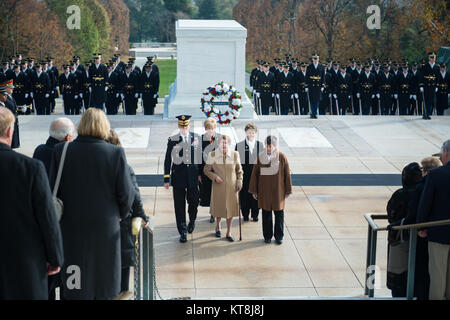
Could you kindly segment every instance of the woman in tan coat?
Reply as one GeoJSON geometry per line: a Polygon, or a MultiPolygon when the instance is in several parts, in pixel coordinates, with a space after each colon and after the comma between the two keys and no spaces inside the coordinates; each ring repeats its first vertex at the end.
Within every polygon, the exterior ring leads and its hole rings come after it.
{"type": "Polygon", "coordinates": [[[285,155],[278,150],[277,138],[274,136],[268,136],[266,139],[266,150],[259,154],[257,163],[253,169],[249,187],[249,191],[258,202],[258,207],[262,209],[262,220],[264,238],[266,243],[270,243],[273,236],[278,244],[281,244],[283,240],[284,212],[285,199],[292,193],[292,185],[289,164],[285,155]],[[275,225],[273,228],[272,215],[272,211],[274,211],[275,219],[275,225]]]}
{"type": "Polygon", "coordinates": [[[242,187],[243,172],[240,164],[239,153],[231,149],[231,140],[229,136],[224,135],[220,137],[219,148],[209,154],[204,170],[204,174],[212,180],[212,191],[210,209],[211,215],[215,217],[217,222],[216,229],[216,237],[221,237],[220,224],[222,218],[227,219],[227,233],[226,238],[231,242],[235,240],[231,235],[231,230],[232,218],[239,216],[239,205],[238,194],[242,187]]]}

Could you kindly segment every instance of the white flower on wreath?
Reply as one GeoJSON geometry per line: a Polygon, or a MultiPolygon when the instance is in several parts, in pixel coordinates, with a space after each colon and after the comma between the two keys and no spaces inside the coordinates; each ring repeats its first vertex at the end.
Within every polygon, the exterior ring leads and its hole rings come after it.
{"type": "Polygon", "coordinates": [[[211,106],[210,108],[209,104],[206,104],[204,108],[205,113],[206,112],[210,112],[211,110],[211,106]]]}
{"type": "Polygon", "coordinates": [[[215,89],[217,93],[221,93],[222,91],[222,85],[221,87],[218,83],[215,87],[215,89]]]}
{"type": "Polygon", "coordinates": [[[225,83],[224,82],[223,87],[224,92],[228,92],[229,90],[229,85],[225,83]]]}
{"type": "Polygon", "coordinates": [[[241,99],[232,99],[232,105],[235,105],[240,106],[241,102],[241,99]]]}

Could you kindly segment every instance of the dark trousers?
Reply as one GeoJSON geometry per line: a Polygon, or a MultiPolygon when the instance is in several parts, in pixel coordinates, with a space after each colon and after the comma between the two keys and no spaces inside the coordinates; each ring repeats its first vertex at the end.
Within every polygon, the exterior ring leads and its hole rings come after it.
{"type": "Polygon", "coordinates": [[[130,268],[131,267],[125,267],[121,269],[121,292],[128,291],[129,289],[130,268]]]}
{"type": "Polygon", "coordinates": [[[35,97],[34,99],[36,111],[37,115],[50,115],[50,106],[48,98],[35,97]]]}
{"type": "Polygon", "coordinates": [[[290,98],[291,94],[286,94],[282,93],[281,95],[280,93],[280,98],[278,101],[280,104],[280,114],[283,115],[288,115],[290,108],[292,108],[292,101],[294,101],[290,98]]]}
{"type": "Polygon", "coordinates": [[[274,105],[273,103],[274,99],[272,98],[271,93],[261,93],[260,95],[261,109],[262,115],[269,115],[270,109],[270,107],[274,105]]]}
{"type": "MultiPolygon", "coordinates": [[[[310,108],[311,108],[310,112],[311,116],[316,116],[318,112],[319,106],[319,101],[314,101],[310,100],[310,108]]],[[[321,109],[321,115],[326,113],[322,113],[322,111],[325,112],[324,109],[321,109]]]]}
{"type": "Polygon", "coordinates": [[[284,225],[284,210],[278,211],[274,211],[275,219],[275,226],[273,226],[272,211],[267,211],[263,209],[262,212],[262,219],[263,235],[265,240],[271,239],[274,235],[276,240],[283,240],[284,232],[283,233],[284,225]]]}
{"type": "Polygon", "coordinates": [[[381,115],[389,115],[391,107],[392,101],[392,95],[390,94],[381,94],[380,97],[380,103],[381,111],[381,115]]]}
{"type": "Polygon", "coordinates": [[[240,205],[243,217],[248,218],[251,212],[251,217],[254,219],[258,218],[259,213],[258,202],[258,201],[254,199],[252,195],[248,191],[248,187],[242,189],[239,194],[240,205]]]}
{"type": "Polygon", "coordinates": [[[437,115],[442,115],[444,114],[444,110],[448,108],[448,96],[447,94],[437,93],[436,96],[436,103],[437,115]]]}
{"type": "Polygon", "coordinates": [[[426,115],[431,116],[435,107],[435,88],[433,87],[431,88],[425,88],[424,93],[424,99],[425,97],[424,106],[424,115],[426,115]]]}
{"type": "Polygon", "coordinates": [[[409,94],[399,94],[398,96],[399,114],[400,115],[406,115],[408,114],[408,110],[410,105],[409,94]]]}
{"type": "Polygon", "coordinates": [[[362,111],[362,115],[370,115],[371,108],[372,104],[372,100],[370,96],[365,96],[367,97],[362,96],[361,99],[362,111]]]}
{"type": "Polygon", "coordinates": [[[133,95],[125,95],[124,103],[125,113],[127,115],[136,115],[136,114],[138,99],[133,97],[135,96],[133,95]]]}
{"type": "Polygon", "coordinates": [[[300,108],[300,114],[303,115],[307,115],[309,111],[309,107],[307,93],[299,93],[299,97],[298,101],[300,108]]]}
{"type": "Polygon", "coordinates": [[[58,274],[54,275],[48,276],[48,284],[49,300],[56,300],[56,293],[55,291],[57,287],[61,287],[61,279],[60,274],[58,274]]]}
{"type": "Polygon", "coordinates": [[[180,235],[187,234],[186,215],[186,200],[188,204],[188,210],[189,218],[190,222],[195,222],[197,215],[199,200],[199,191],[198,186],[190,188],[179,188],[173,187],[173,197],[177,228],[180,235]]]}
{"type": "Polygon", "coordinates": [[[153,99],[153,95],[143,95],[142,101],[143,101],[144,116],[145,115],[153,115],[154,113],[155,108],[157,100],[158,99],[153,99]]]}

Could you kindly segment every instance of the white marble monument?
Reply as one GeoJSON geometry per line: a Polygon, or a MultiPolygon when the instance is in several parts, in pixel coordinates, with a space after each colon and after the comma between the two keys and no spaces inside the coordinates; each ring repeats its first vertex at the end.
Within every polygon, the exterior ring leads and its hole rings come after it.
{"type": "MultiPolygon", "coordinates": [[[[247,30],[234,20],[177,20],[176,25],[177,49],[177,79],[171,86],[169,95],[165,97],[165,103],[164,118],[172,118],[181,114],[190,114],[195,119],[204,119],[205,117],[200,108],[200,100],[203,92],[209,87],[214,85],[221,80],[233,86],[241,93],[243,107],[240,114],[239,119],[252,119],[256,117],[253,105],[245,94],[245,49],[247,30]]],[[[221,106],[222,112],[227,107],[221,106]]]]}

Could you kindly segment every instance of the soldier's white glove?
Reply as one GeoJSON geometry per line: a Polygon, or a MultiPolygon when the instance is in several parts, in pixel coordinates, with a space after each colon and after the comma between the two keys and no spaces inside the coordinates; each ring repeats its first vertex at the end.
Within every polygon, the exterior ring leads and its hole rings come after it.
{"type": "Polygon", "coordinates": [[[25,98],[28,98],[29,94],[27,92],[25,95],[25,98]]]}
{"type": "MultiPolygon", "coordinates": [[[[260,97],[260,93],[258,91],[256,94],[258,98],[260,97]]],[[[272,95],[273,97],[273,94],[272,95]]]]}
{"type": "Polygon", "coordinates": [[[413,95],[410,95],[409,99],[412,99],[413,97],[413,95]]]}
{"type": "Polygon", "coordinates": [[[376,96],[379,100],[380,98],[380,94],[378,93],[377,92],[376,96]]]}
{"type": "Polygon", "coordinates": [[[305,92],[308,92],[309,90],[309,88],[305,88],[305,92]]]}
{"type": "Polygon", "coordinates": [[[325,91],[324,90],[323,86],[321,89],[321,92],[325,91]]]}
{"type": "Polygon", "coordinates": [[[374,99],[375,97],[376,96],[372,94],[371,98],[374,99]]]}
{"type": "Polygon", "coordinates": [[[108,86],[105,86],[105,92],[108,91],[108,86]]]}
{"type": "Polygon", "coordinates": [[[252,93],[255,94],[256,94],[256,90],[253,90],[252,93]]]}
{"type": "Polygon", "coordinates": [[[279,99],[280,98],[279,94],[276,94],[276,98],[279,99]]]}
{"type": "Polygon", "coordinates": [[[398,94],[394,94],[394,99],[398,99],[398,94]]]}
{"type": "Polygon", "coordinates": [[[92,92],[92,88],[90,86],[89,88],[89,92],[91,93],[92,92]]]}
{"type": "Polygon", "coordinates": [[[30,93],[31,98],[33,98],[33,92],[30,93]]]}
{"type": "Polygon", "coordinates": [[[417,96],[416,95],[412,95],[413,99],[416,100],[417,100],[417,96]]]}
{"type": "Polygon", "coordinates": [[[294,97],[293,93],[292,95],[291,93],[291,99],[295,98],[294,97]]]}
{"type": "Polygon", "coordinates": [[[272,98],[275,96],[273,92],[272,94],[272,98]]]}
{"type": "Polygon", "coordinates": [[[59,86],[56,86],[55,89],[58,90],[59,90],[59,86]]]}
{"type": "Polygon", "coordinates": [[[123,100],[125,96],[123,95],[125,94],[121,94],[121,97],[123,100]]]}
{"type": "Polygon", "coordinates": [[[60,95],[60,96],[63,101],[63,94],[60,95]]]}
{"type": "Polygon", "coordinates": [[[21,110],[24,114],[26,112],[27,108],[28,107],[24,106],[22,108],[21,106],[21,110]]]}
{"type": "Polygon", "coordinates": [[[438,88],[437,89],[436,87],[435,92],[438,92],[438,88]]]}
{"type": "Polygon", "coordinates": [[[45,98],[49,98],[49,94],[47,94],[49,93],[45,94],[45,98]]]}
{"type": "Polygon", "coordinates": [[[79,94],[80,98],[83,98],[83,93],[81,93],[79,94]]]}
{"type": "Polygon", "coordinates": [[[359,100],[360,97],[360,93],[357,93],[356,95],[359,100]]]}
{"type": "Polygon", "coordinates": [[[333,94],[333,98],[337,99],[337,95],[335,94],[333,94]]]}
{"type": "Polygon", "coordinates": [[[328,97],[331,98],[332,94],[330,92],[328,97]]]}
{"type": "Polygon", "coordinates": [[[139,93],[136,93],[135,96],[135,98],[138,98],[139,97],[139,93]]]}
{"type": "Polygon", "coordinates": [[[294,95],[297,100],[299,97],[299,96],[296,92],[294,95]]]}
{"type": "Polygon", "coordinates": [[[424,92],[424,88],[422,87],[420,87],[420,92],[424,93],[422,92],[424,92]]]}
{"type": "Polygon", "coordinates": [[[348,99],[351,99],[351,96],[349,94],[348,99]]]}
{"type": "Polygon", "coordinates": [[[78,99],[78,95],[76,95],[75,94],[74,99],[78,99]]]}
{"type": "Polygon", "coordinates": [[[120,97],[119,96],[119,93],[116,93],[116,98],[120,97]]]}
{"type": "Polygon", "coordinates": [[[53,91],[52,89],[51,94],[54,94],[54,90],[53,91]]]}
{"type": "Polygon", "coordinates": [[[153,95],[153,99],[156,99],[158,97],[158,93],[157,93],[153,95]]]}

